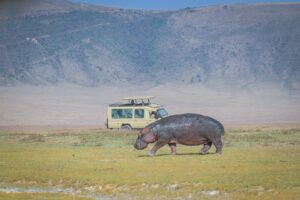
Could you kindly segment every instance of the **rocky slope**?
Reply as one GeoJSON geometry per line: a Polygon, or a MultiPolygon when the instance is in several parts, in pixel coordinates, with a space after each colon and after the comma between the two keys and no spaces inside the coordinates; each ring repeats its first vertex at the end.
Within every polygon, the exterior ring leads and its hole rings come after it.
{"type": "Polygon", "coordinates": [[[271,84],[285,89],[296,90],[300,89],[300,4],[296,3],[284,4],[271,4],[216,6],[199,8],[189,8],[169,12],[129,10],[77,4],[61,0],[49,1],[27,0],[22,3],[18,1],[2,1],[0,8],[0,81],[1,86],[26,84],[33,85],[54,85],[62,83],[70,83],[84,86],[138,84],[153,85],[168,83],[177,84],[199,84],[211,87],[227,87],[246,88],[258,86],[262,84],[271,84]]]}

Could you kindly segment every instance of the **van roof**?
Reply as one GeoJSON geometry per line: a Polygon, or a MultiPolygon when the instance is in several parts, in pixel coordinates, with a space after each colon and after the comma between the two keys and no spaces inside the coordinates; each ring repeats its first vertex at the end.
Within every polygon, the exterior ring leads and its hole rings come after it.
{"type": "Polygon", "coordinates": [[[139,100],[152,99],[155,97],[153,96],[146,96],[136,97],[132,96],[134,97],[126,97],[121,99],[126,100],[139,100]]]}
{"type": "Polygon", "coordinates": [[[158,108],[163,106],[153,103],[155,104],[151,103],[147,103],[141,104],[143,103],[135,104],[126,103],[122,103],[116,102],[118,103],[109,104],[109,107],[147,107],[158,108]]]}

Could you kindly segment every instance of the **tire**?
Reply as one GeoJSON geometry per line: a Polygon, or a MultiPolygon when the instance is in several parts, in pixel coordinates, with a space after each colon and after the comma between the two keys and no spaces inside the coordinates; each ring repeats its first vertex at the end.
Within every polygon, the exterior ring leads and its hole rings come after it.
{"type": "Polygon", "coordinates": [[[108,129],[109,128],[108,125],[108,119],[107,117],[104,123],[105,127],[108,129]]]}
{"type": "Polygon", "coordinates": [[[132,127],[130,125],[126,124],[121,126],[121,130],[126,131],[131,131],[132,129],[132,127]]]}

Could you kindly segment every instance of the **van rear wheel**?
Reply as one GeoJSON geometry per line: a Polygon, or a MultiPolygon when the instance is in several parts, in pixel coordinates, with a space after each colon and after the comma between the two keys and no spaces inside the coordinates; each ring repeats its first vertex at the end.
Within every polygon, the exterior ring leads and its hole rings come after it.
{"type": "Polygon", "coordinates": [[[131,126],[126,124],[127,125],[123,125],[121,126],[121,130],[127,131],[131,131],[132,129],[132,127],[131,126]]]}

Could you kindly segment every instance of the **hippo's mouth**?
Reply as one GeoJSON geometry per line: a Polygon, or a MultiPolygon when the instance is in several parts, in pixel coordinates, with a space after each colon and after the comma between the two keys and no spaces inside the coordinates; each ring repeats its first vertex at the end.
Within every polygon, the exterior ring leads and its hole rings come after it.
{"type": "Polygon", "coordinates": [[[141,150],[145,149],[148,145],[146,143],[144,144],[137,144],[137,142],[134,146],[135,149],[140,150],[141,150]]]}

